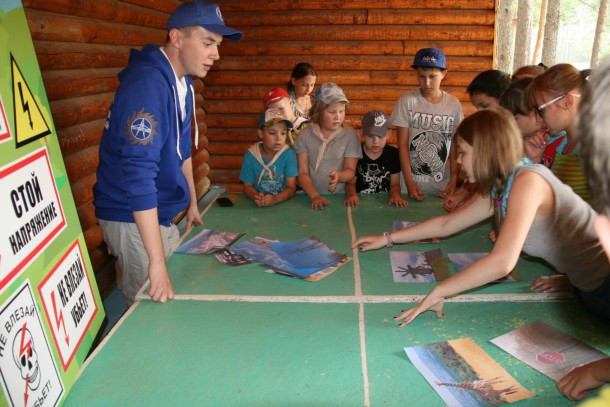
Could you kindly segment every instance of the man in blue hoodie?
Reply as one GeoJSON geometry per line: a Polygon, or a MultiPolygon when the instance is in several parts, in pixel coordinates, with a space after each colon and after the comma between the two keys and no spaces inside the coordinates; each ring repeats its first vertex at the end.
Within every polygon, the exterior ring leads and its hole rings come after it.
{"type": "MultiPolygon", "coordinates": [[[[203,224],[197,207],[191,155],[191,120],[195,118],[193,83],[189,75],[205,77],[215,61],[219,59],[218,47],[223,39],[240,40],[244,34],[225,25],[219,7],[212,2],[194,1],[179,6],[170,16],[167,27],[168,33],[165,46],[146,45],[140,50],[131,49],[128,66],[119,74],[120,84],[109,112],[99,149],[100,158],[97,173],[97,182],[93,189],[96,214],[110,253],[116,257],[122,275],[121,288],[128,305],[134,304],[136,294],[149,277],[150,284],[149,296],[156,301],[164,302],[175,297],[165,261],[180,238],[172,219],[186,208],[186,234],[193,225],[203,224]]],[[[195,140],[197,146],[198,132],[196,127],[195,140]]]]}

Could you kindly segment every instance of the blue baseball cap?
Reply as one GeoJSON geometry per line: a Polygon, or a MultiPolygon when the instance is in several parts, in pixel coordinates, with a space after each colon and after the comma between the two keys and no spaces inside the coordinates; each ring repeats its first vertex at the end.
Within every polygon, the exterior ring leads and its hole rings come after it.
{"type": "Polygon", "coordinates": [[[231,40],[241,40],[243,37],[243,33],[225,25],[219,6],[217,4],[205,1],[200,1],[197,0],[184,3],[175,9],[168,21],[167,28],[168,31],[175,28],[181,28],[189,26],[200,26],[209,31],[220,35],[231,40]]]}
{"type": "Polygon", "coordinates": [[[446,70],[446,59],[444,53],[438,49],[434,48],[423,48],[418,51],[415,55],[413,64],[411,67],[415,69],[419,67],[434,68],[438,68],[442,70],[446,70]]]}

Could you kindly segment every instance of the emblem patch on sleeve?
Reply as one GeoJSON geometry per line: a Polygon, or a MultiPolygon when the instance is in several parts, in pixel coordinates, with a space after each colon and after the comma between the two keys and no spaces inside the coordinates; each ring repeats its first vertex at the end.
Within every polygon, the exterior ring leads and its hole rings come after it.
{"type": "Polygon", "coordinates": [[[156,127],[158,123],[150,113],[144,113],[144,109],[142,109],[138,112],[133,114],[127,121],[126,130],[126,134],[131,137],[131,143],[134,144],[146,145],[152,142],[154,138],[157,134],[156,127]]]}

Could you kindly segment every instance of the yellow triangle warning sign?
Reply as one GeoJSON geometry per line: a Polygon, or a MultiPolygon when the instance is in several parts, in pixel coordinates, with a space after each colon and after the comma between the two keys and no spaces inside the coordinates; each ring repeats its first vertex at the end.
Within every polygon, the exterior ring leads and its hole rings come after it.
{"type": "Polygon", "coordinates": [[[13,92],[15,123],[15,134],[16,146],[19,147],[51,133],[50,128],[45,120],[39,107],[12,54],[11,55],[11,67],[13,83],[13,92]]]}

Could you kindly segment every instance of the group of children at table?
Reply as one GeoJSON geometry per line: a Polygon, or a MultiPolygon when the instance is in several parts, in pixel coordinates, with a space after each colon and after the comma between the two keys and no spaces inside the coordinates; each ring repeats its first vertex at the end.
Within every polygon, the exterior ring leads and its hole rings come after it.
{"type": "MultiPolygon", "coordinates": [[[[610,253],[610,113],[610,58],[593,73],[590,81],[572,65],[558,64],[524,82],[511,82],[505,74],[493,70],[480,73],[467,89],[472,102],[480,110],[464,119],[459,100],[439,88],[447,72],[445,57],[439,49],[427,48],[417,51],[413,64],[420,88],[402,94],[390,117],[374,109],[362,118],[362,145],[355,130],[344,124],[348,100],[340,86],[324,82],[311,97],[318,76],[310,63],[297,64],[286,89],[274,88],[264,98],[265,111],[258,124],[260,141],[246,152],[241,173],[245,195],[260,206],[270,206],[291,198],[299,187],[310,197],[312,209],[320,209],[331,203],[324,197],[330,193],[346,193],[345,206],[359,205],[358,193],[389,193],[389,205],[406,207],[401,191],[420,201],[431,193],[442,195],[448,213],[404,230],[355,239],[351,248],[364,251],[417,240],[453,234],[493,216],[496,220],[495,244],[490,254],[435,286],[417,306],[396,316],[403,326],[428,309],[441,316],[445,298],[496,280],[513,270],[521,252],[546,259],[560,274],[538,278],[530,287],[535,290],[571,289],[582,303],[606,322],[610,322],[610,263],[605,253],[610,253]],[[386,145],[389,125],[397,128],[398,149],[386,145]],[[459,165],[466,181],[457,186],[459,165]],[[596,214],[588,203],[587,180],[596,214]]],[[[126,301],[131,305],[148,277],[150,299],[162,302],[175,298],[166,263],[180,236],[172,218],[186,209],[185,233],[203,221],[197,207],[191,152],[191,120],[195,115],[194,87],[190,76],[205,77],[219,56],[218,47],[223,39],[241,40],[243,33],[225,25],[218,4],[203,1],[184,2],[169,16],[165,46],[149,45],[131,52],[128,66],[119,75],[120,82],[102,134],[96,184],[93,188],[96,217],[110,253],[116,257],[126,301]]],[[[570,399],[582,398],[585,392],[610,380],[610,358],[575,369],[558,382],[559,389],[570,399]]],[[[527,67],[517,72],[522,75],[538,68],[527,67]]]]}
{"type": "MultiPolygon", "coordinates": [[[[443,197],[448,214],[427,220],[407,229],[357,238],[351,248],[367,251],[428,238],[449,236],[489,218],[495,219],[495,232],[490,236],[495,243],[490,254],[435,286],[419,304],[395,317],[402,328],[423,312],[431,309],[442,318],[444,299],[504,277],[513,270],[522,251],[531,256],[542,258],[556,269],[557,275],[540,277],[530,285],[533,291],[570,291],[594,314],[610,324],[610,246],[604,239],[610,240],[610,194],[607,177],[610,173],[607,99],[610,58],[589,78],[569,64],[559,64],[549,68],[527,66],[515,72],[515,80],[499,70],[488,70],[476,76],[467,90],[476,112],[464,119],[460,101],[439,88],[447,72],[444,54],[439,49],[425,48],[416,53],[413,64],[420,88],[402,93],[390,117],[377,110],[366,113],[362,119],[362,144],[354,128],[344,125],[346,108],[349,102],[342,89],[334,83],[322,83],[311,98],[316,75],[311,65],[304,75],[295,68],[292,75],[290,94],[280,88],[271,89],[264,100],[266,111],[260,118],[258,132],[261,141],[251,147],[245,155],[240,178],[243,182],[245,195],[261,206],[269,206],[291,198],[299,187],[309,196],[313,210],[331,204],[324,195],[345,192],[344,206],[358,206],[358,193],[389,193],[389,205],[404,207],[409,203],[401,196],[401,189],[414,199],[421,200],[431,193],[443,197]],[[386,144],[390,124],[397,128],[398,148],[386,144]],[[593,204],[601,215],[592,210],[587,181],[595,188],[593,204]],[[311,110],[299,109],[310,99],[311,110]],[[458,186],[458,168],[465,180],[458,186]]],[[[583,398],[586,391],[610,381],[610,358],[574,370],[558,383],[559,389],[570,399],[583,398]]]]}

